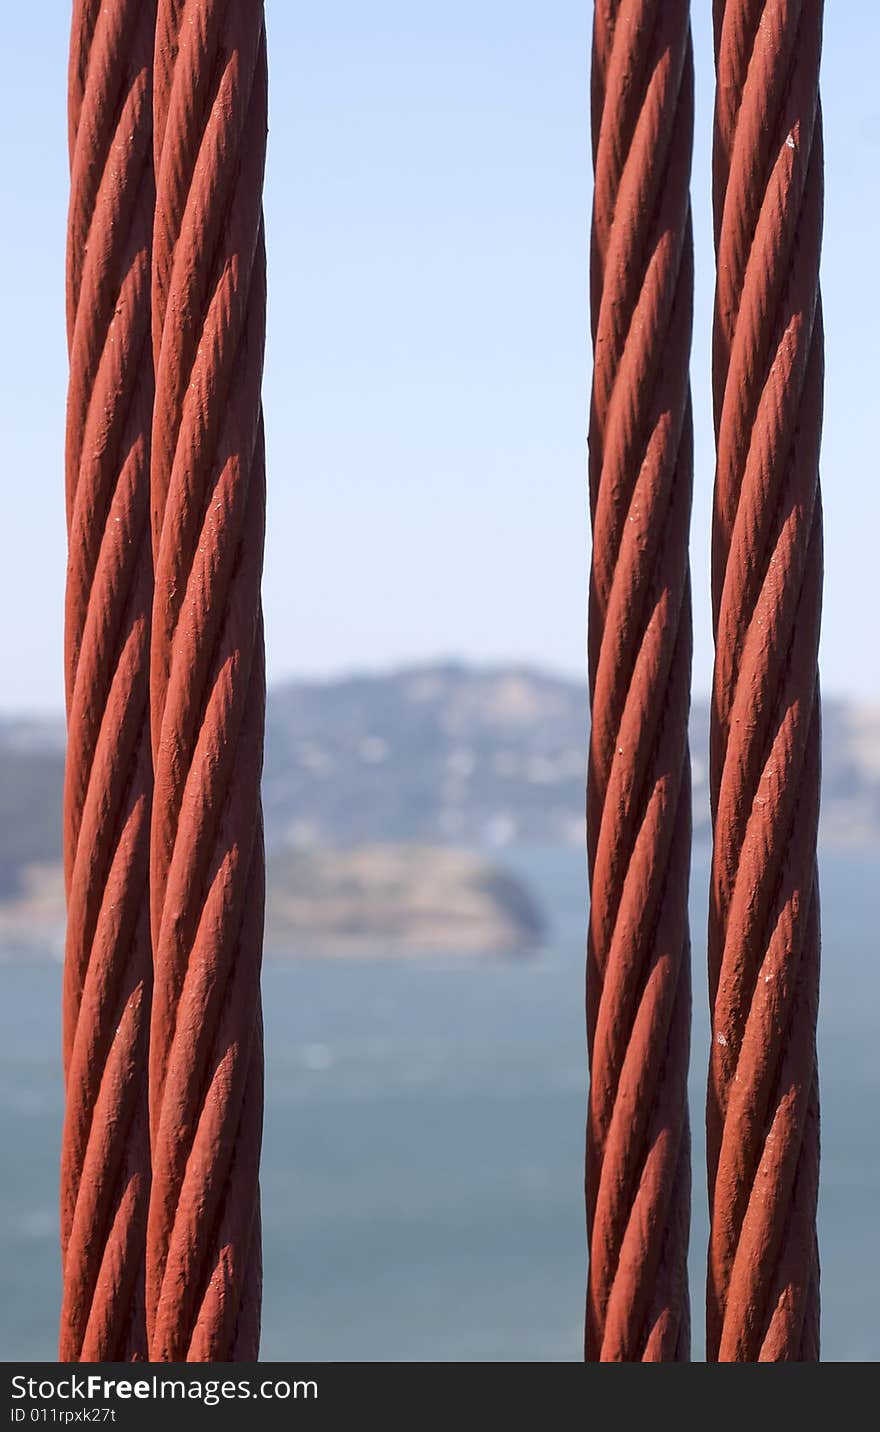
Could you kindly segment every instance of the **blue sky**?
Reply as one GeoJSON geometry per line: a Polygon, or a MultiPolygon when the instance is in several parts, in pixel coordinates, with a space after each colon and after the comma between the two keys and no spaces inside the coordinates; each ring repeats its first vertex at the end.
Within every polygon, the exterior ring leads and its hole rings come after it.
{"type": "MultiPolygon", "coordinates": [[[[394,0],[312,6],[269,0],[270,132],[266,191],[270,311],[265,383],[270,492],[264,590],[270,679],[450,657],[533,662],[582,674],[589,539],[585,468],[589,367],[587,267],[590,176],[588,123],[589,3],[451,2],[443,6],[413,6],[394,0]]],[[[4,19],[10,62],[0,94],[4,226],[1,231],[5,341],[0,347],[0,394],[6,475],[0,539],[0,638],[4,659],[0,710],[59,710],[62,703],[62,609],[65,557],[62,454],[66,369],[63,299],[64,232],[67,197],[66,82],[69,6],[62,0],[12,7],[4,19]]],[[[877,448],[877,238],[880,221],[880,104],[874,64],[880,49],[880,6],[855,0],[828,6],[823,76],[827,174],[824,292],[827,336],[826,418],[822,468],[826,516],[826,587],[822,662],[825,691],[880,700],[880,617],[876,592],[880,506],[877,448]]],[[[694,5],[697,106],[693,191],[696,255],[696,307],[693,364],[696,458],[692,543],[695,617],[694,691],[706,692],[712,671],[708,563],[713,465],[709,364],[713,272],[709,166],[713,72],[709,0],[694,5]]]]}

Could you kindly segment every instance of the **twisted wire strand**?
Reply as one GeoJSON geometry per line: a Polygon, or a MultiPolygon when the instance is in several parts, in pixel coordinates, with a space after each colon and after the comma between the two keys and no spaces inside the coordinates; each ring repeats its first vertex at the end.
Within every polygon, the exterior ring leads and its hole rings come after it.
{"type": "Polygon", "coordinates": [[[259,987],[263,922],[264,860],[260,796],[265,688],[260,588],[265,518],[264,443],[260,395],[265,329],[265,257],[261,201],[267,121],[265,32],[261,0],[159,0],[155,55],[155,160],[157,189],[153,255],[153,345],[157,370],[151,484],[155,584],[151,660],[151,709],[155,786],[151,846],[151,915],[155,980],[150,1051],[150,1115],[153,1173],[147,1240],[147,1314],[150,1354],[153,1360],[254,1360],[258,1352],[261,1286],[258,1170],[262,1119],[262,1030],[259,987]]]}
{"type": "Polygon", "coordinates": [[[819,1267],[815,1225],[819,1158],[818,1082],[815,1045],[820,945],[816,852],[820,770],[820,709],[817,661],[822,579],[822,522],[818,467],[823,397],[823,343],[819,275],[822,216],[822,138],[818,88],[822,0],[715,0],[716,82],[713,174],[717,271],[713,369],[717,457],[713,529],[713,610],[716,646],[711,723],[710,778],[714,836],[708,939],[712,1035],[707,1104],[707,1154],[711,1221],[707,1289],[707,1354],[710,1360],[817,1360],[819,1353],[819,1267]]]}
{"type": "Polygon", "coordinates": [[[688,0],[599,0],[595,7],[592,72],[592,126],[595,182],[591,258],[591,300],[594,365],[589,440],[590,494],[593,536],[588,645],[592,720],[588,771],[587,826],[591,903],[587,956],[587,1025],[590,1067],[585,1190],[590,1255],[584,1349],[589,1360],[687,1360],[690,1325],[686,1262],[690,1211],[690,1141],[686,1087],[691,999],[687,903],[691,825],[690,769],[687,734],[692,643],[688,540],[693,466],[692,421],[688,373],[693,297],[693,268],[689,186],[693,123],[693,72],[688,0]]]}
{"type": "Polygon", "coordinates": [[[67,925],[63,990],[63,1060],[66,1094],[60,1190],[63,1283],[58,1356],[64,1361],[114,1361],[145,1357],[144,1242],[150,1177],[146,1087],[151,971],[147,866],[152,778],[148,713],[148,653],[152,580],[149,541],[149,458],[153,379],[150,333],[150,250],[153,210],[151,81],[154,7],[131,0],[76,0],[72,18],[69,77],[70,196],[66,268],[69,381],[65,454],[68,557],[65,615],[65,677],[68,732],[63,814],[67,925]]]}

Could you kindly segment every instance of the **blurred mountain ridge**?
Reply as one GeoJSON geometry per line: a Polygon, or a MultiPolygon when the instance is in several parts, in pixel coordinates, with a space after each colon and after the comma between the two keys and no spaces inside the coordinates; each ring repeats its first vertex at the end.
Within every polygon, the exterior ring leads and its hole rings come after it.
{"type": "MultiPolygon", "coordinates": [[[[263,794],[268,852],[346,847],[377,843],[462,846],[499,850],[512,845],[579,844],[584,838],[584,790],[589,722],[586,689],[577,682],[524,666],[472,667],[454,662],[322,681],[291,681],[269,689],[263,794]]],[[[18,890],[28,868],[58,862],[61,852],[60,816],[64,739],[62,722],[0,719],[0,898],[18,890]]],[[[834,848],[880,845],[880,708],[826,699],[823,710],[822,844],[834,848]]],[[[690,724],[695,844],[709,843],[708,752],[709,704],[696,701],[690,724]]]]}

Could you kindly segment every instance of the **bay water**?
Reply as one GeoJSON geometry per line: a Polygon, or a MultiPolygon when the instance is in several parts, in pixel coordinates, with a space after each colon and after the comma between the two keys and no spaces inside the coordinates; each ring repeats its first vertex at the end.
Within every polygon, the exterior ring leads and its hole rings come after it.
{"type": "MultiPolygon", "coordinates": [[[[263,978],[267,1071],[262,1187],[265,1273],[262,1355],[269,1360],[580,1360],[585,1272],[582,1162],[586,1079],[583,985],[586,878],[580,850],[515,851],[510,861],[526,875],[550,918],[547,947],[535,958],[341,962],[267,957],[263,978]]],[[[823,1149],[820,1215],[823,1357],[828,1360],[875,1360],[880,1354],[880,972],[873,897],[880,887],[880,851],[822,855],[823,960],[820,1041],[823,1149]]],[[[0,1007],[0,1144],[4,1151],[0,1217],[0,1253],[8,1291],[0,1303],[0,1351],[6,1360],[54,1358],[60,1278],[57,1226],[58,1155],[62,1109],[59,964],[8,958],[0,1007]]],[[[703,1356],[703,1286],[707,1229],[703,1124],[708,1038],[705,966],[707,862],[696,859],[692,879],[694,1026],[690,1084],[694,1172],[691,1267],[695,1359],[703,1356]]]]}

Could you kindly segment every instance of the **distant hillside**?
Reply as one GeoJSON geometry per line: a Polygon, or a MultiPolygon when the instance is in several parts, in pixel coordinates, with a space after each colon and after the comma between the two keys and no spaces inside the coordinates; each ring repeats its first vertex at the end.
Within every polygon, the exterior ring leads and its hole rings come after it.
{"type": "Polygon", "coordinates": [[[534,673],[513,670],[479,671],[450,666],[406,671],[389,676],[357,677],[324,685],[288,685],[272,692],[268,710],[264,802],[268,840],[307,844],[385,840],[499,846],[515,841],[577,841],[582,825],[586,727],[585,697],[576,685],[534,673]]]}
{"type": "Polygon", "coordinates": [[[61,806],[64,760],[64,728],[41,722],[0,722],[0,899],[18,889],[23,870],[31,864],[57,862],[61,857],[61,806]]]}
{"type": "MultiPolygon", "coordinates": [[[[501,847],[513,843],[577,843],[583,839],[584,782],[588,720],[585,691],[576,683],[522,669],[479,670],[450,665],[320,683],[290,683],[269,692],[264,795],[269,850],[378,843],[501,847]]],[[[59,859],[63,733],[60,725],[0,722],[0,896],[15,889],[25,866],[59,859]]],[[[880,843],[880,710],[826,701],[824,713],[823,841],[831,846],[880,843]]],[[[695,828],[698,841],[708,837],[708,710],[698,703],[691,718],[695,828]]]]}
{"type": "MultiPolygon", "coordinates": [[[[579,684],[525,669],[474,669],[451,665],[316,684],[288,684],[269,693],[264,798],[268,839],[273,843],[334,844],[376,840],[427,841],[496,846],[512,843],[576,843],[583,840],[585,768],[589,724],[586,691],[579,684]]],[[[836,845],[880,844],[880,709],[828,701],[824,707],[823,841],[836,845]]],[[[694,705],[691,722],[694,821],[696,840],[709,840],[708,754],[709,710],[703,701],[694,705]]]]}

